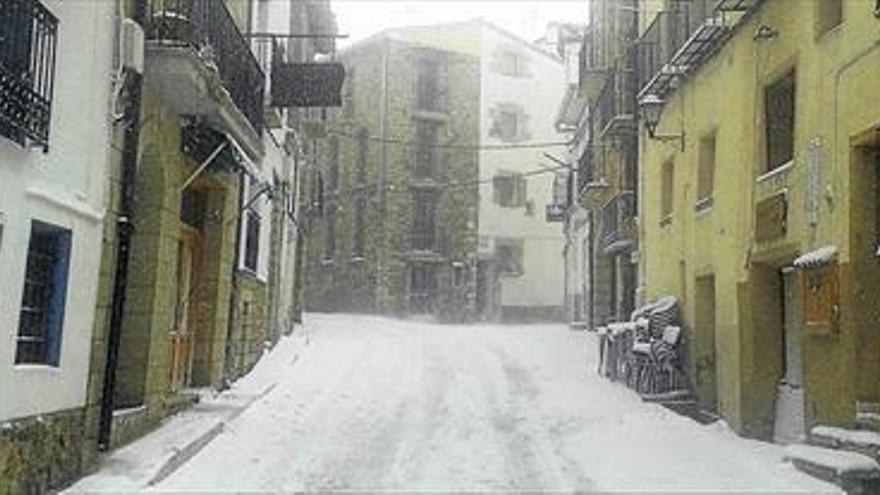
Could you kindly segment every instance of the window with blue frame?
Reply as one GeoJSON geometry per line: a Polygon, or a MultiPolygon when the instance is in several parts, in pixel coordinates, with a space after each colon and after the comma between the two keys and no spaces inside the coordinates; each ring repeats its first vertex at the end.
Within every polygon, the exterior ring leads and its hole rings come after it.
{"type": "Polygon", "coordinates": [[[31,226],[31,234],[29,243],[16,347],[15,364],[42,364],[52,366],[59,366],[70,257],[72,231],[64,228],[33,219],[31,226]]]}

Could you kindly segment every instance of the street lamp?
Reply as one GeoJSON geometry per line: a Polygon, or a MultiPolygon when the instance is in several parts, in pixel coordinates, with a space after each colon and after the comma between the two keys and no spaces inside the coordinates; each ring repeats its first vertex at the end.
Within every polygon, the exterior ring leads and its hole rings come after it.
{"type": "Polygon", "coordinates": [[[655,131],[660,119],[660,117],[665,102],[657,96],[653,94],[649,94],[639,99],[639,110],[640,118],[644,124],[648,132],[649,138],[662,142],[673,141],[680,141],[681,151],[684,151],[684,133],[668,134],[657,134],[655,131]]]}

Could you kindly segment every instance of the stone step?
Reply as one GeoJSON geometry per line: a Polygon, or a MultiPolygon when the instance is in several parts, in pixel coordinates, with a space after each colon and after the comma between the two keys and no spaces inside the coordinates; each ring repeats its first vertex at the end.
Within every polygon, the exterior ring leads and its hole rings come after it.
{"type": "Polygon", "coordinates": [[[880,433],[875,431],[863,430],[854,430],[837,427],[820,425],[812,428],[810,434],[810,444],[816,446],[843,450],[860,453],[868,456],[880,462],[880,433]]]}
{"type": "Polygon", "coordinates": [[[880,465],[873,458],[859,453],[801,444],[795,444],[785,447],[785,459],[790,461],[799,470],[819,479],[833,483],[840,487],[848,494],[853,495],[872,494],[880,492],[880,465]]]}

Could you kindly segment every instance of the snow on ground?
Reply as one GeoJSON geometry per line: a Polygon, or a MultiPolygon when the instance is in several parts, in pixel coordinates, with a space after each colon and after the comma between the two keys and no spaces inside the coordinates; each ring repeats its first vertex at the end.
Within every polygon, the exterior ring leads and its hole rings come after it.
{"type": "Polygon", "coordinates": [[[284,360],[282,345],[256,368],[254,380],[277,379],[278,384],[235,419],[200,453],[153,489],[158,491],[311,490],[525,490],[606,491],[629,490],[773,492],[835,492],[837,488],[805,476],[783,461],[780,446],[742,439],[720,424],[703,426],[654,404],[643,403],[627,388],[600,378],[596,372],[596,337],[558,325],[482,326],[446,326],[362,316],[311,314],[301,332],[311,341],[294,365],[284,360]]]}

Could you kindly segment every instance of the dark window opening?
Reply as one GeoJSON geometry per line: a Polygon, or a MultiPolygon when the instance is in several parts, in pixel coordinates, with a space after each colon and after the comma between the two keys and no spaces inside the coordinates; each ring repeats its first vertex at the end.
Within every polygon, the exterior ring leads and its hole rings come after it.
{"type": "Polygon", "coordinates": [[[817,37],[826,33],[842,23],[843,19],[843,0],[819,0],[815,2],[816,12],[816,33],[817,37]]]}
{"type": "Polygon", "coordinates": [[[329,208],[325,215],[326,219],[324,229],[324,252],[323,256],[324,260],[333,260],[336,252],[336,212],[335,208],[329,208]]]}
{"type": "Polygon", "coordinates": [[[246,230],[245,249],[244,268],[256,273],[258,264],[261,221],[260,215],[253,211],[248,211],[246,215],[246,230]]]}
{"type": "Polygon", "coordinates": [[[330,139],[329,146],[329,154],[327,180],[327,188],[330,193],[338,191],[339,173],[339,143],[338,138],[334,137],[330,139]]]}
{"type": "Polygon", "coordinates": [[[368,131],[362,128],[359,132],[358,137],[357,173],[357,178],[358,184],[363,185],[366,181],[366,172],[369,147],[368,131]]]}
{"type": "Polygon", "coordinates": [[[795,72],[792,71],[765,89],[765,125],[767,153],[766,171],[768,172],[787,164],[793,159],[794,147],[795,101],[795,72]]]}
{"type": "Polygon", "coordinates": [[[441,79],[441,69],[442,61],[434,58],[421,60],[418,65],[417,86],[417,104],[419,109],[429,111],[441,111],[445,109],[445,95],[441,79]]]}
{"type": "Polygon", "coordinates": [[[352,257],[359,258],[363,258],[365,249],[365,223],[366,207],[367,203],[366,198],[362,192],[356,195],[354,202],[354,231],[353,238],[352,257]]]}
{"type": "Polygon", "coordinates": [[[523,266],[524,246],[521,240],[500,239],[496,241],[496,256],[499,273],[508,276],[520,276],[524,273],[523,266]]]}
{"type": "Polygon", "coordinates": [[[435,237],[436,229],[435,224],[436,202],[435,193],[423,192],[414,193],[413,204],[412,229],[412,249],[429,250],[435,248],[435,237]]]}
{"type": "Polygon", "coordinates": [[[527,183],[526,179],[522,174],[508,173],[503,173],[493,178],[493,201],[501,207],[516,208],[526,206],[527,200],[527,183]]]}
{"type": "Polygon", "coordinates": [[[71,230],[34,220],[31,226],[31,234],[28,250],[16,346],[15,364],[43,364],[53,366],[59,366],[70,258],[71,240],[71,230]]]}
{"type": "Polygon", "coordinates": [[[437,149],[439,125],[432,122],[419,121],[416,128],[417,136],[416,138],[417,142],[415,174],[421,177],[430,177],[436,172],[437,160],[437,149]]]}

